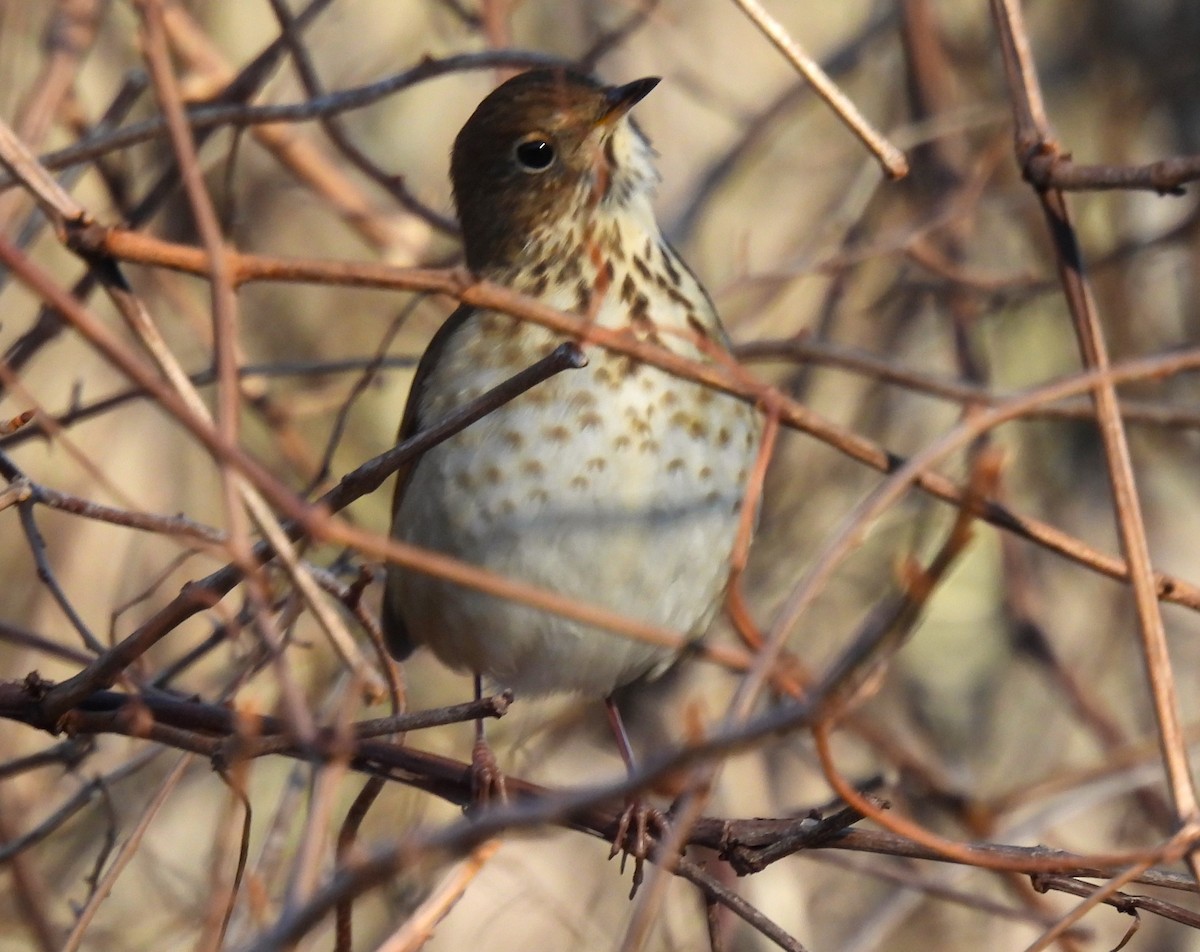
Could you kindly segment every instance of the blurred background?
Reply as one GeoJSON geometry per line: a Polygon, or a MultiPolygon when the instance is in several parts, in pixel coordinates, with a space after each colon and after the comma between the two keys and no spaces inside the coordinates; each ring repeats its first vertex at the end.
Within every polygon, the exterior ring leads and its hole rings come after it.
{"type": "MultiPolygon", "coordinates": [[[[976,408],[1081,367],[1038,200],[1014,164],[1011,111],[987,3],[940,0],[775,0],[767,5],[869,119],[910,156],[911,176],[894,183],[730,0],[334,0],[300,35],[322,89],[331,93],[376,82],[423,61],[496,49],[541,52],[584,64],[609,82],[663,76],[636,116],[660,153],[659,222],[711,293],[750,371],[835,422],[902,456],[918,452],[976,408]]],[[[835,747],[843,773],[859,781],[881,774],[893,808],[952,838],[1103,853],[1144,848],[1162,841],[1171,822],[1129,588],[1044,549],[979,523],[971,543],[835,747]]],[[[205,758],[115,735],[69,742],[7,721],[0,734],[0,950],[201,948],[215,892],[235,863],[242,807],[205,758]]],[[[199,158],[228,241],[243,252],[431,266],[459,263],[447,172],[452,137],[499,74],[475,67],[417,83],[339,117],[340,133],[364,155],[357,164],[319,122],[214,130],[199,158]]],[[[312,493],[392,444],[416,358],[455,302],[340,286],[253,284],[238,292],[244,445],[289,487],[312,493]]],[[[1033,52],[1059,143],[1081,163],[1137,164],[1200,150],[1200,7],[1189,0],[1033,0],[1025,5],[1033,52]]],[[[1022,949],[1078,900],[1035,892],[1027,877],[837,850],[808,850],[741,880],[701,850],[709,870],[812,950],[1022,949]]],[[[136,86],[144,46],[136,2],[0,2],[0,116],[40,155],[86,137],[129,85],[128,125],[158,114],[153,89],[136,86]]],[[[506,837],[429,941],[428,949],[618,949],[635,907],[603,841],[554,827],[506,837]]],[[[1069,196],[1114,362],[1190,347],[1200,326],[1193,275],[1200,242],[1195,193],[1108,191],[1069,196]]],[[[219,470],[205,449],[147,399],[0,437],[0,447],[32,481],[88,500],[225,527],[219,470]]],[[[228,562],[228,552],[39,506],[33,510],[56,585],[101,646],[127,635],[182,587],[228,562]]],[[[251,814],[247,874],[223,947],[246,948],[310,887],[293,876],[303,854],[321,882],[333,868],[331,839],[362,782],[339,768],[262,757],[246,769],[251,814]]],[[[746,588],[753,617],[766,627],[833,532],[882,477],[814,438],[785,430],[772,461],[746,588]]],[[[1087,401],[1067,401],[1003,426],[988,437],[1004,461],[998,498],[1107,554],[1119,551],[1103,451],[1087,401]]],[[[1154,566],[1185,580],[1200,578],[1196,380],[1183,374],[1121,388],[1154,566]]],[[[951,507],[912,493],[880,520],[797,626],[788,648],[819,673],[879,602],[897,590],[901,559],[930,557],[956,515],[951,507]]],[[[129,384],[72,331],[38,335],[38,300],[6,273],[0,291],[1,417],[36,409],[51,419],[123,391],[129,384]]],[[[252,603],[241,589],[173,632],[138,663],[134,683],[164,675],[184,694],[277,714],[282,682],[245,629],[252,603]]],[[[90,652],[39,572],[16,507],[0,511],[0,669],[5,679],[70,677],[90,652]]],[[[521,701],[488,732],[506,773],[546,785],[596,783],[622,774],[598,702],[521,701]]],[[[281,35],[270,3],[164,3],[174,69],[187,99],[207,100],[281,35]]],[[[200,243],[181,191],[137,221],[138,202],[173,165],[169,142],[159,138],[54,167],[94,218],[186,244],[200,243]]],[[[705,812],[727,818],[797,816],[832,799],[805,733],[774,737],[726,761],[705,812]]],[[[738,682],[734,674],[695,661],[622,699],[643,753],[682,743],[717,724],[738,682]]],[[[288,600],[281,576],[273,593],[289,676],[319,722],[377,716],[310,615],[288,600]]],[[[211,301],[206,283],[162,269],[129,265],[126,274],[181,368],[199,374],[213,364],[211,301]]],[[[421,901],[453,861],[426,861],[355,904],[356,948],[376,948],[421,901]]],[[[67,288],[84,273],[18,188],[0,192],[0,228],[67,288]]],[[[367,845],[454,820],[459,808],[390,782],[360,834],[367,845]]],[[[692,885],[672,881],[644,948],[709,949],[704,906],[692,885]]],[[[1200,620],[1194,607],[1163,607],[1185,725],[1197,736],[1200,620]]],[[[409,709],[467,701],[472,684],[420,652],[403,667],[409,709]]],[[[1196,927],[1145,914],[1129,949],[1200,950],[1196,927]]],[[[1058,944],[1065,949],[1112,949],[1131,920],[1101,907],[1058,944]]],[[[311,96],[286,54],[251,102],[300,103],[311,96]]],[[[470,756],[470,724],[409,734],[410,744],[462,761],[470,756]]],[[[320,546],[304,554],[348,583],[369,558],[320,546]]],[[[387,486],[348,510],[357,525],[383,532],[391,503],[387,486]]],[[[725,912],[716,927],[727,950],[775,947],[725,912]]],[[[114,332],[133,338],[100,294],[90,304],[114,332]]],[[[299,947],[332,947],[328,918],[299,947]]],[[[939,468],[960,481],[969,468],[961,454],[939,468]]],[[[731,626],[718,620],[710,638],[732,644],[731,626]]],[[[1196,894],[1158,894],[1194,910],[1196,894]]],[[[347,624],[370,656],[363,628],[346,613],[347,624]]]]}

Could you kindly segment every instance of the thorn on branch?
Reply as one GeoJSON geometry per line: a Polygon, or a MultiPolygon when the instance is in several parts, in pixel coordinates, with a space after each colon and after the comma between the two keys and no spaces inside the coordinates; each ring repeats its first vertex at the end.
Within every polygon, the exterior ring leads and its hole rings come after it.
{"type": "Polygon", "coordinates": [[[369,585],[376,580],[378,573],[373,567],[365,565],[359,565],[356,577],[346,590],[342,598],[342,602],[349,611],[354,612],[360,606],[362,594],[369,585]]]}

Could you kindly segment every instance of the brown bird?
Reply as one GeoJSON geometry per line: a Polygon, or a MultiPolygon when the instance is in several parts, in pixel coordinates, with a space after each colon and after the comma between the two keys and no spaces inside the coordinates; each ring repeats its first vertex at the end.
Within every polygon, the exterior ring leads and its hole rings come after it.
{"type": "MultiPolygon", "coordinates": [[[[392,534],[397,538],[565,595],[698,637],[722,602],[747,478],[759,445],[760,426],[753,408],[739,401],[599,347],[585,346],[588,366],[552,377],[426,453],[397,479],[392,534]]],[[[482,277],[694,359],[712,362],[729,344],[711,301],[696,277],[661,235],[650,202],[658,180],[652,147],[627,113],[660,81],[651,77],[613,88],[561,68],[518,74],[485,98],[456,137],[450,170],[468,267],[482,277]]],[[[675,658],[671,651],[392,565],[388,569],[383,618],[388,644],[399,659],[425,644],[445,663],[527,696],[568,691],[607,698],[617,687],[664,670],[675,658]]],[[[563,341],[552,332],[506,315],[462,306],[448,318],[420,361],[400,430],[404,439],[543,357],[563,341]]]]}

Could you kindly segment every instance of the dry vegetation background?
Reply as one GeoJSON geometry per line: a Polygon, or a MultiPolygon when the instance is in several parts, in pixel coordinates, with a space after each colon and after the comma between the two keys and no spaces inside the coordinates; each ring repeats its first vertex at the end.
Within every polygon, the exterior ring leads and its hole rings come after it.
{"type": "MultiPolygon", "coordinates": [[[[0,152],[19,169],[0,194],[0,416],[37,415],[0,442],[0,580],[0,949],[414,949],[437,924],[428,949],[1113,949],[1134,926],[1128,949],[1200,950],[1200,903],[1187,850],[1200,833],[1186,757],[1200,725],[1200,511],[1195,282],[1200,230],[1190,160],[1156,170],[1158,187],[1071,191],[1069,230],[1056,191],[1037,192],[1021,172],[1111,183],[1129,167],[1200,151],[1200,7],[1191,0],[1029,0],[1023,26],[1006,0],[774,0],[771,11],[911,162],[911,174],[895,182],[730,0],[332,0],[282,42],[287,4],[239,0],[114,2],[7,0],[0,14],[0,152]],[[521,797],[479,824],[462,818],[471,724],[452,724],[358,743],[352,724],[468,701],[471,682],[418,653],[390,699],[372,637],[389,489],[361,495],[335,525],[300,505],[391,446],[415,358],[450,308],[469,283],[449,271],[459,259],[446,174],[451,138],[480,98],[529,51],[584,63],[610,81],[665,77],[636,114],[661,153],[663,227],[711,290],[750,373],[738,385],[784,419],[766,481],[762,524],[743,586],[752,626],[787,636],[785,657],[757,701],[740,714],[731,702],[745,675],[703,659],[621,698],[648,766],[712,738],[705,755],[653,778],[662,803],[682,792],[687,864],[650,876],[633,903],[605,841],[621,798],[594,794],[624,774],[596,702],[518,700],[488,733],[521,797]],[[914,488],[855,523],[883,485],[880,448],[909,458],[1030,388],[1073,379],[1101,341],[1122,368],[1118,410],[1101,375],[1061,399],[1032,400],[927,465],[991,507],[965,541],[958,508],[914,488]],[[294,566],[253,570],[249,583],[182,587],[250,557],[249,484],[280,519],[300,519],[294,566]],[[126,142],[108,134],[169,112],[182,98],[226,107],[196,132],[197,155],[162,131],[126,142]],[[1005,71],[1001,33],[1028,38],[1054,140],[1024,103],[1034,74],[1005,71]],[[867,819],[844,813],[815,751],[814,723],[841,775],[873,795],[867,819]],[[307,272],[248,257],[210,282],[179,269],[207,270],[219,237],[243,255],[303,257],[307,272]],[[368,773],[387,779],[348,848],[335,845],[368,773]],[[1144,542],[1159,578],[1115,581],[1113,557],[1144,542]],[[184,391],[190,373],[218,429],[163,393],[184,391]],[[820,681],[856,642],[876,661],[820,681]],[[933,837],[1005,847],[939,858],[933,837]],[[400,75],[410,81],[350,104],[339,95],[400,75]],[[1110,470],[1131,472],[1143,518],[1113,486],[1110,470]],[[335,935],[333,905],[351,897],[353,937],[335,935]],[[1086,269],[1058,271],[1076,236],[1086,269]],[[49,168],[67,190],[31,198],[49,168]],[[869,529],[842,557],[833,547],[849,528],[869,529]],[[82,232],[78,216],[133,232],[82,232]],[[798,701],[805,669],[822,687],[798,701]],[[297,104],[288,118],[248,108],[297,104]],[[212,451],[236,435],[245,456],[212,451]],[[834,818],[812,835],[812,808],[834,818]],[[759,730],[731,742],[737,722],[759,730]]],[[[750,651],[725,619],[709,638],[735,661],[750,651]]]]}

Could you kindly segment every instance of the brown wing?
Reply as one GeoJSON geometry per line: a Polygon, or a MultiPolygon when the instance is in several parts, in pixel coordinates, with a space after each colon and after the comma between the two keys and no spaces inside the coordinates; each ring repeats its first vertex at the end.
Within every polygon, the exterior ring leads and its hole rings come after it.
{"type": "MultiPolygon", "coordinates": [[[[403,442],[421,429],[428,422],[421,418],[420,411],[422,392],[430,370],[439,359],[448,341],[474,311],[470,306],[460,305],[446,320],[434,335],[417,365],[397,437],[397,443],[403,442]]],[[[404,620],[394,610],[390,593],[392,575],[389,575],[381,611],[381,622],[384,638],[393,656],[400,660],[409,656],[416,647],[409,636],[404,620]]],[[[392,502],[391,519],[393,524],[419,457],[406,463],[398,469],[392,502]]]]}

